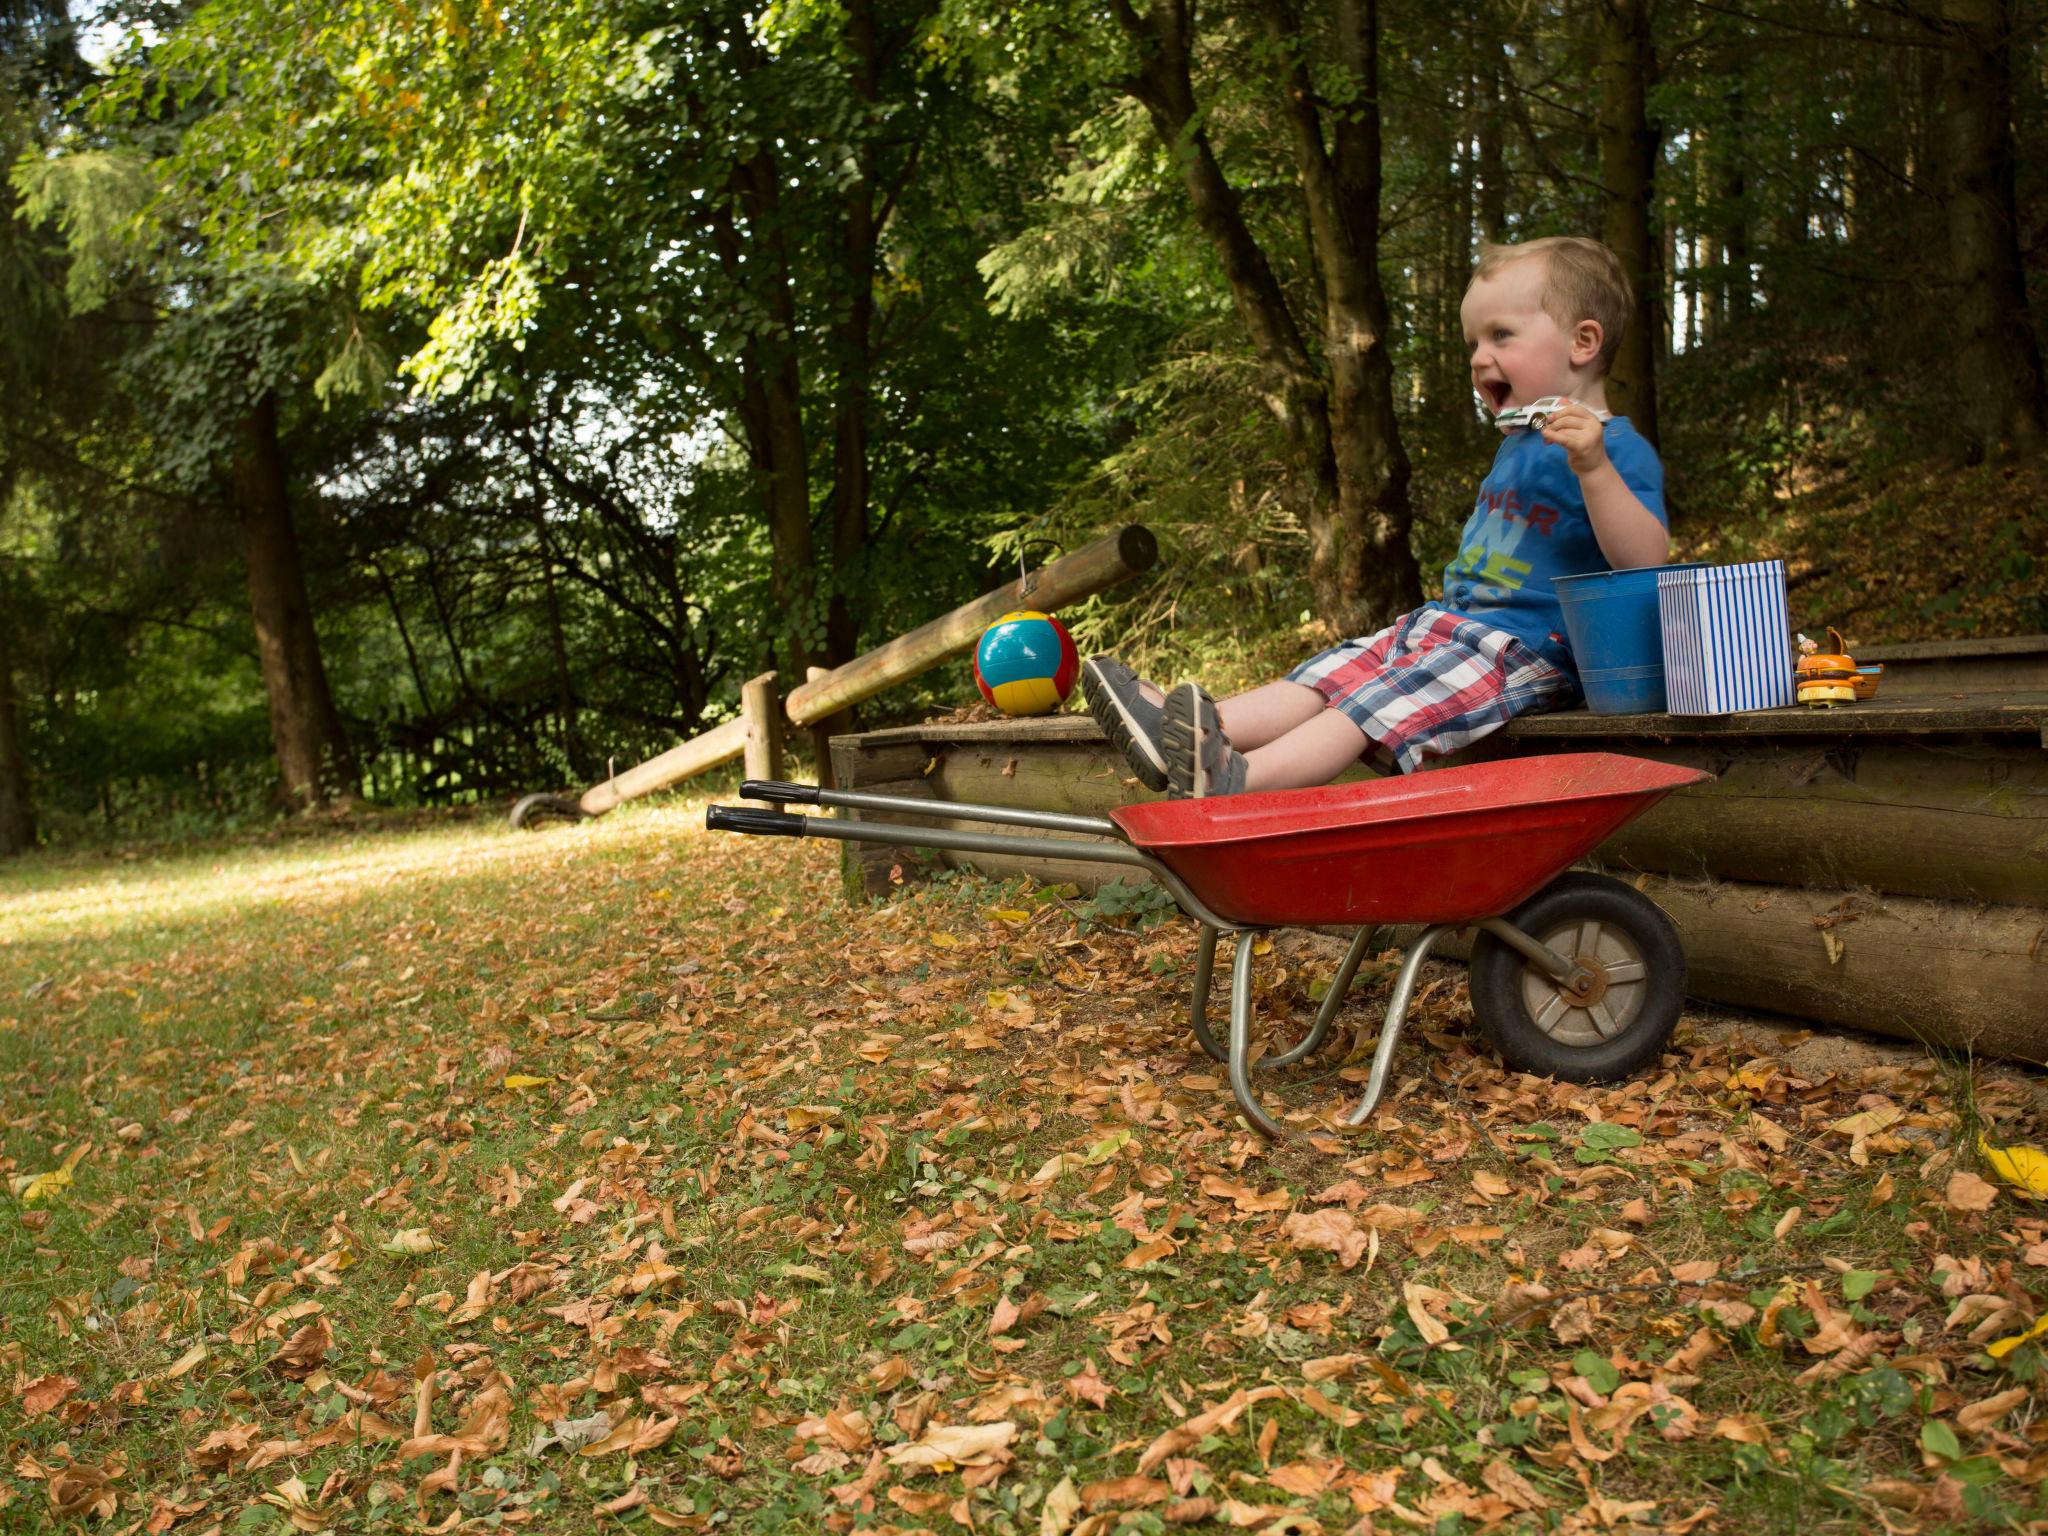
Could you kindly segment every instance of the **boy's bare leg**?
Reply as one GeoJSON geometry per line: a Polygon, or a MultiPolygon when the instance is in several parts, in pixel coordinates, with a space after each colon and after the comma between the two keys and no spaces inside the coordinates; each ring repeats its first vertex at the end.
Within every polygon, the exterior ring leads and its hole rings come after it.
{"type": "MultiPolygon", "coordinates": [[[[1272,742],[1311,720],[1327,708],[1327,701],[1317,689],[1282,679],[1217,703],[1218,720],[1233,747],[1244,753],[1272,742]]],[[[1151,683],[1140,681],[1140,694],[1156,706],[1164,703],[1164,694],[1151,683]]]]}
{"type": "MultiPolygon", "coordinates": [[[[1246,791],[1277,790],[1324,785],[1359,760],[1367,745],[1366,734],[1338,709],[1323,707],[1322,695],[1304,685],[1281,683],[1271,687],[1293,687],[1316,698],[1318,714],[1265,744],[1246,753],[1246,791]]],[[[1225,725],[1235,747],[1240,741],[1225,725]]]]}
{"type": "Polygon", "coordinates": [[[1303,684],[1283,680],[1271,683],[1217,703],[1217,720],[1233,748],[1244,754],[1275,742],[1324,713],[1329,703],[1318,690],[1303,684]]]}

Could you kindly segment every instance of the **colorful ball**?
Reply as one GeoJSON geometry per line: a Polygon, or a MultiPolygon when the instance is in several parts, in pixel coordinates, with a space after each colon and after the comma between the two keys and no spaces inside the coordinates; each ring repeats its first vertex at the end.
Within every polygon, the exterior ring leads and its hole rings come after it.
{"type": "Polygon", "coordinates": [[[984,698],[1010,716],[1047,714],[1060,706],[1072,688],[1078,669],[1077,651],[1069,634],[1060,622],[1041,611],[1017,611],[1001,617],[986,629],[977,647],[974,666],[975,680],[984,698]]]}

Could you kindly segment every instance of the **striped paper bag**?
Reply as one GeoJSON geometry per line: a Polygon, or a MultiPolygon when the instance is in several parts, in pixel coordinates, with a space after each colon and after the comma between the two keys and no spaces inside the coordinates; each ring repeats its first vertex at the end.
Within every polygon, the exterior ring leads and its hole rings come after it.
{"type": "Polygon", "coordinates": [[[1658,589],[1668,713],[1706,715],[1791,705],[1796,701],[1784,562],[1770,560],[1727,566],[1674,569],[1658,573],[1658,589]]]}

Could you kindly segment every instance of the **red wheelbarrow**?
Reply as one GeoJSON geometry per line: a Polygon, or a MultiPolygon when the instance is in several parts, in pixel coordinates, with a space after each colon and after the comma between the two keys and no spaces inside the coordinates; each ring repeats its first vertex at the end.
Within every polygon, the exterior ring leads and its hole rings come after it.
{"type": "Polygon", "coordinates": [[[999,824],[1082,836],[1054,839],[797,815],[775,810],[711,806],[706,827],[758,835],[814,836],[1020,857],[1127,865],[1151,873],[1203,927],[1194,978],[1191,1023],[1202,1049],[1227,1067],[1237,1101],[1250,1123],[1272,1138],[1286,1133],[1263,1109],[1252,1087],[1253,946],[1257,932],[1280,927],[1359,925],[1308,1035],[1293,1047],[1256,1063],[1262,1071],[1298,1063],[1322,1046],[1376,927],[1385,923],[1425,924],[1400,965],[1363,1098],[1349,1120],[1363,1124],[1381,1098],[1421,966],[1438,939],[1457,928],[1477,926],[1469,969],[1475,1018],[1508,1067],[1574,1081],[1623,1078],[1657,1057],[1677,1022],[1684,994],[1684,955],[1672,924],[1652,902],[1621,880],[1567,868],[1669,792],[1713,777],[1701,771],[1612,754],[1583,753],[1506,760],[1336,786],[1124,806],[1105,818],[748,780],[739,791],[746,799],[999,824]],[[1218,937],[1237,933],[1227,1049],[1208,1027],[1207,1006],[1218,937]]]}

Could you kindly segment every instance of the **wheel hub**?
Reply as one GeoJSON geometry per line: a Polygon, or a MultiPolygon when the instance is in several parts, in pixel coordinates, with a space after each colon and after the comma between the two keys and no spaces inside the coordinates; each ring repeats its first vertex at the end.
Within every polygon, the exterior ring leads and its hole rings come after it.
{"type": "Polygon", "coordinates": [[[1621,925],[1590,920],[1565,924],[1540,936],[1542,942],[1572,962],[1572,974],[1560,980],[1531,965],[1523,969],[1523,1004],[1535,1026],[1559,1044],[1579,1048],[1597,1046],[1627,1030],[1648,995],[1643,953],[1621,925]]]}
{"type": "Polygon", "coordinates": [[[1589,1008],[1604,998],[1611,984],[1605,963],[1596,955],[1573,955],[1574,971],[1568,980],[1559,984],[1559,992],[1572,1008],[1589,1008]]]}

